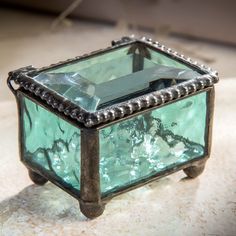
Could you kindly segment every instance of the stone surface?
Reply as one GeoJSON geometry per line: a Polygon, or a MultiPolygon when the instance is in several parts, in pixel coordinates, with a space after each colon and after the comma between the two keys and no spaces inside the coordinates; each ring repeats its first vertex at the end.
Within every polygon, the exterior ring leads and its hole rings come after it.
{"type": "Polygon", "coordinates": [[[36,104],[27,98],[22,98],[21,106],[23,117],[23,127],[22,125],[23,133],[23,152],[24,160],[31,166],[42,169],[53,178],[57,178],[58,183],[65,185],[69,188],[80,189],[80,130],[59,117],[36,104]]]}
{"type": "Polygon", "coordinates": [[[101,130],[99,135],[100,141],[100,166],[101,190],[103,193],[112,192],[122,187],[124,187],[151,176],[162,171],[172,168],[193,159],[204,155],[205,140],[204,142],[206,115],[206,92],[199,94],[157,109],[152,111],[110,126],[101,130]]]}
{"type": "Polygon", "coordinates": [[[101,54],[97,54],[81,61],[71,62],[61,66],[46,70],[37,75],[33,79],[51,90],[52,90],[88,111],[93,112],[105,106],[116,103],[138,95],[168,87],[174,84],[183,82],[184,80],[196,78],[200,74],[179,62],[163,54],[157,52],[141,44],[130,44],[132,45],[123,47],[101,54]]]}

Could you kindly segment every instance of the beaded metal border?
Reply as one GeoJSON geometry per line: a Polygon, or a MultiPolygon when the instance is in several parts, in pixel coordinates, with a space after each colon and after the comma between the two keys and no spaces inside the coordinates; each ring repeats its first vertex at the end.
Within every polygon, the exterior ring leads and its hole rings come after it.
{"type": "Polygon", "coordinates": [[[13,93],[16,93],[16,89],[14,89],[12,83],[13,81],[21,88],[35,95],[45,102],[51,107],[81,123],[86,127],[90,128],[102,124],[108,124],[116,119],[118,120],[140,111],[148,109],[152,107],[157,107],[171,101],[180,99],[188,95],[198,92],[214,85],[219,80],[218,73],[210,68],[200,64],[190,58],[187,58],[183,55],[151,39],[143,37],[140,39],[135,38],[131,36],[132,37],[122,37],[120,40],[112,41],[112,46],[81,56],[38,69],[31,66],[26,67],[10,72],[9,71],[8,85],[11,89],[13,93]],[[78,106],[54,92],[41,85],[33,80],[32,77],[44,70],[82,59],[117,48],[121,46],[128,45],[135,42],[143,43],[155,50],[165,54],[176,60],[195,68],[199,71],[205,73],[205,74],[198,77],[174,86],[150,93],[116,104],[110,106],[93,113],[87,111],[78,106]]]}

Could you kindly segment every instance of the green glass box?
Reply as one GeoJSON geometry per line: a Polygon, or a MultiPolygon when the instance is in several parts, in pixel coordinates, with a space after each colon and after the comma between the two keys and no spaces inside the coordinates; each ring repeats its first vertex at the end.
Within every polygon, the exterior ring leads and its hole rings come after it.
{"type": "Polygon", "coordinates": [[[105,203],[113,196],[132,189],[177,171],[184,170],[188,177],[194,178],[202,173],[206,161],[210,154],[211,138],[214,98],[214,85],[218,80],[218,73],[209,68],[199,64],[158,43],[146,38],[137,39],[132,37],[124,37],[119,40],[113,41],[111,47],[63,62],[39,69],[29,66],[9,73],[8,85],[16,97],[19,114],[19,136],[21,160],[29,170],[29,175],[36,184],[45,184],[48,180],[60,187],[79,200],[81,210],[86,217],[93,218],[103,213],[105,203]]]}

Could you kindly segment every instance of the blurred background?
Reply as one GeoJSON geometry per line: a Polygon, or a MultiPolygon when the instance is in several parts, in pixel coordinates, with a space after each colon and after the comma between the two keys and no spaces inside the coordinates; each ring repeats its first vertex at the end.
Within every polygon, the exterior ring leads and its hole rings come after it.
{"type": "Polygon", "coordinates": [[[230,0],[87,0],[0,0],[0,148],[1,152],[0,163],[0,236],[5,235],[90,235],[147,235],[219,235],[236,236],[236,161],[234,147],[236,143],[236,108],[235,104],[236,68],[236,0],[230,0]],[[44,187],[35,187],[30,181],[24,166],[19,161],[17,145],[17,120],[16,105],[13,97],[6,85],[6,79],[9,71],[28,65],[39,67],[70,58],[102,48],[107,47],[113,39],[119,39],[122,35],[133,35],[150,37],[198,61],[208,65],[219,72],[221,81],[216,86],[216,103],[212,158],[210,159],[205,172],[199,179],[191,181],[180,181],[184,175],[179,173],[147,186],[116,198],[109,203],[103,216],[89,223],[80,215],[77,202],[55,187],[49,184],[44,187]]]}

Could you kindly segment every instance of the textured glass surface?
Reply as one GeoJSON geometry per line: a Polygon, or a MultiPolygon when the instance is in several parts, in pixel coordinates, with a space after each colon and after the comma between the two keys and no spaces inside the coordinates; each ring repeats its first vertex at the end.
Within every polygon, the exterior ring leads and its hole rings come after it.
{"type": "Polygon", "coordinates": [[[88,111],[93,112],[108,105],[116,103],[138,95],[168,87],[186,80],[196,78],[200,74],[185,65],[151,49],[141,44],[136,43],[101,54],[95,55],[84,60],[71,63],[42,72],[33,78],[38,82],[73,102],[88,111]]]}
{"type": "Polygon", "coordinates": [[[103,193],[111,192],[122,187],[127,186],[162,171],[187,162],[204,154],[205,143],[204,138],[205,134],[206,116],[206,92],[193,96],[189,97],[171,104],[110,126],[100,130],[99,136],[100,140],[100,173],[101,189],[103,193]]]}
{"type": "Polygon", "coordinates": [[[65,183],[78,190],[80,189],[80,130],[62,119],[26,98],[22,98],[21,106],[23,117],[23,155],[26,162],[32,165],[47,171],[48,174],[59,179],[61,183],[65,183]]]}

